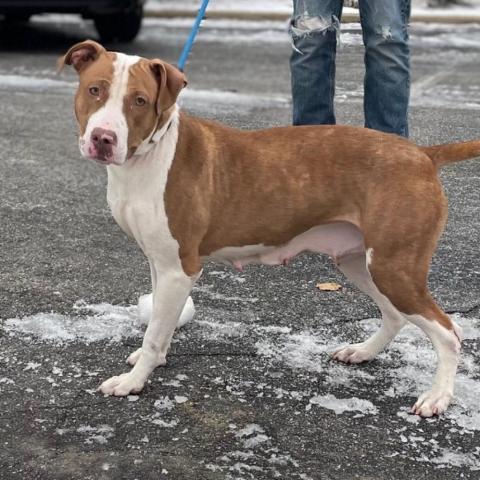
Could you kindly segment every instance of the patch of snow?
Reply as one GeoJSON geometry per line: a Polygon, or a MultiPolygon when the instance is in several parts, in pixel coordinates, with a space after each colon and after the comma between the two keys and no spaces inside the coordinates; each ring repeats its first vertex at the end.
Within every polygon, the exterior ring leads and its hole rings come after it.
{"type": "Polygon", "coordinates": [[[41,365],[40,363],[32,362],[28,362],[26,366],[24,367],[23,371],[33,370],[37,370],[41,365]]]}
{"type": "Polygon", "coordinates": [[[429,463],[437,464],[439,468],[464,467],[468,467],[472,471],[480,471],[480,449],[478,446],[474,452],[465,453],[458,450],[442,449],[440,456],[429,459],[429,463]]]}
{"type": "Polygon", "coordinates": [[[329,360],[332,351],[334,347],[342,343],[342,340],[322,331],[322,332],[303,331],[295,334],[283,334],[276,337],[269,336],[264,337],[257,341],[255,346],[257,354],[270,358],[274,362],[280,362],[285,364],[292,368],[306,370],[310,372],[326,372],[328,382],[332,384],[347,384],[352,381],[373,379],[373,376],[364,370],[358,369],[354,370],[348,366],[342,364],[334,363],[330,365],[326,369],[325,360],[329,360]]]}
{"type": "Polygon", "coordinates": [[[35,92],[40,92],[50,90],[65,92],[71,92],[77,86],[78,82],[72,82],[47,78],[35,77],[30,77],[19,75],[0,74],[0,89],[7,88],[14,88],[17,90],[21,90],[35,92]]]}
{"type": "Polygon", "coordinates": [[[397,412],[397,416],[400,417],[409,423],[418,425],[422,420],[418,415],[412,415],[405,406],[401,411],[397,412]]]}
{"type": "Polygon", "coordinates": [[[80,316],[70,316],[53,313],[40,313],[22,318],[13,318],[5,320],[3,329],[11,333],[20,333],[40,339],[54,342],[59,344],[63,344],[79,340],[86,343],[104,340],[120,341],[124,338],[139,336],[142,332],[140,326],[136,306],[125,307],[121,306],[114,306],[106,303],[91,305],[79,300],[74,306],[74,311],[80,316]]]}
{"type": "MultiPolygon", "coordinates": [[[[212,0],[209,5],[209,11],[222,10],[244,10],[251,11],[284,12],[287,14],[291,13],[292,5],[290,0],[212,0]]],[[[146,9],[165,10],[174,10],[179,8],[186,9],[193,9],[195,12],[198,8],[198,0],[183,0],[179,3],[171,0],[163,1],[153,0],[149,0],[146,5],[146,9]]]]}
{"type": "Polygon", "coordinates": [[[221,323],[205,320],[197,320],[194,322],[202,327],[202,336],[211,340],[217,340],[221,339],[230,338],[240,337],[244,335],[248,330],[244,323],[238,322],[224,321],[226,322],[221,323]]]}
{"type": "Polygon", "coordinates": [[[263,434],[259,434],[252,437],[245,439],[243,443],[244,447],[245,448],[249,449],[253,449],[257,447],[261,444],[269,441],[269,437],[267,435],[263,434]]]}
{"type": "Polygon", "coordinates": [[[241,475],[244,471],[249,472],[253,471],[262,472],[264,471],[264,469],[255,465],[251,465],[240,462],[238,462],[229,468],[230,471],[234,471],[240,473],[241,475]]]}
{"type": "Polygon", "coordinates": [[[163,428],[173,428],[178,425],[179,421],[175,419],[174,419],[170,421],[165,421],[161,419],[157,418],[151,420],[151,423],[163,428]]]}
{"type": "Polygon", "coordinates": [[[326,395],[316,395],[309,400],[309,406],[316,405],[334,411],[337,415],[346,412],[358,411],[364,414],[378,414],[378,408],[371,402],[367,400],[354,397],[350,398],[336,398],[334,395],[328,394],[326,395]]]}
{"type": "Polygon", "coordinates": [[[177,380],[169,380],[171,381],[164,382],[163,385],[165,386],[177,388],[181,387],[183,385],[177,380]]]}
{"type": "Polygon", "coordinates": [[[97,427],[93,427],[88,425],[83,425],[77,428],[77,432],[81,434],[86,434],[87,436],[84,443],[90,444],[94,442],[101,444],[105,444],[108,443],[108,439],[113,436],[114,428],[108,425],[101,425],[97,427]]]}
{"type": "MultiPolygon", "coordinates": [[[[130,306],[112,305],[107,303],[95,304],[88,304],[83,301],[79,301],[74,304],[73,309],[76,315],[72,316],[53,313],[41,313],[21,318],[11,318],[6,320],[3,325],[3,329],[12,335],[18,333],[45,341],[49,341],[59,344],[64,344],[76,341],[80,341],[88,344],[93,342],[107,340],[111,342],[118,342],[125,338],[137,337],[143,334],[141,313],[145,314],[145,304],[152,295],[145,295],[139,298],[140,306],[130,306]]],[[[178,328],[193,316],[194,312],[193,302],[190,298],[185,307],[178,328]]],[[[35,368],[33,362],[27,369],[35,368]]]]}
{"type": "Polygon", "coordinates": [[[154,407],[160,410],[170,411],[174,408],[175,404],[168,396],[166,396],[159,399],[154,402],[154,407]]]}
{"type": "Polygon", "coordinates": [[[242,429],[236,432],[235,436],[242,439],[244,448],[253,449],[264,443],[270,441],[269,437],[265,433],[263,428],[257,424],[252,424],[247,425],[242,429]]]}
{"type": "Polygon", "coordinates": [[[239,438],[247,437],[257,433],[262,433],[262,435],[265,431],[260,425],[252,423],[247,425],[236,433],[235,436],[239,438]]]}
{"type": "Polygon", "coordinates": [[[31,20],[35,23],[58,23],[63,25],[66,24],[79,24],[83,23],[81,16],[73,14],[61,14],[54,13],[50,14],[35,15],[31,20]]]}
{"type": "MultiPolygon", "coordinates": [[[[369,385],[376,378],[364,368],[348,366],[329,361],[334,347],[347,341],[359,341],[361,338],[349,338],[333,333],[325,322],[316,329],[301,332],[290,327],[261,324],[256,316],[248,309],[248,302],[243,302],[243,311],[232,313],[225,310],[202,308],[202,320],[195,321],[184,339],[205,339],[222,342],[243,337],[250,343],[257,354],[266,359],[280,372],[286,368],[302,371],[311,374],[321,374],[326,389],[333,389],[340,385],[354,388],[369,385]],[[223,321],[214,321],[222,316],[223,321]]],[[[84,302],[78,302],[75,306],[76,317],[56,314],[39,314],[19,319],[10,319],[5,321],[2,328],[12,335],[21,334],[59,343],[79,341],[88,343],[99,340],[118,341],[125,337],[138,336],[142,333],[137,307],[113,306],[108,304],[88,305],[84,302]]],[[[405,327],[385,352],[381,353],[376,364],[376,375],[381,375],[382,381],[374,395],[384,399],[416,396],[430,387],[436,364],[436,357],[431,343],[421,331],[414,327],[405,327]]],[[[455,399],[443,419],[451,424],[458,434],[480,431],[480,405],[478,401],[478,384],[480,373],[477,350],[466,348],[462,354],[462,361],[456,378],[455,399]]],[[[358,399],[338,399],[331,395],[315,395],[307,406],[319,405],[337,411],[352,411],[376,413],[377,405],[363,403],[358,399]]],[[[453,319],[463,328],[466,342],[475,343],[480,339],[480,319],[466,318],[454,314],[453,319]]],[[[303,401],[311,396],[311,392],[291,392],[265,387],[260,390],[255,389],[254,394],[286,400],[303,401]]],[[[245,382],[229,385],[219,377],[218,382],[227,384],[231,394],[239,398],[249,389],[255,388],[245,382]]],[[[410,428],[417,428],[422,420],[409,414],[406,407],[396,414],[410,428]]],[[[378,328],[379,319],[361,320],[358,325],[365,333],[365,339],[378,328]]],[[[178,401],[165,397],[154,403],[158,410],[171,411],[178,401]]],[[[177,388],[189,377],[179,373],[170,383],[177,388]]],[[[174,426],[178,421],[169,422],[156,418],[153,423],[166,428],[174,426]]],[[[45,377],[53,386],[62,369],[53,366],[52,373],[57,377],[45,377]]],[[[25,363],[27,371],[40,368],[35,362],[25,363]]],[[[13,380],[3,376],[0,384],[14,384],[13,380]]]]}
{"type": "MultiPolygon", "coordinates": [[[[222,90],[212,89],[206,90],[185,88],[181,93],[179,99],[179,104],[181,107],[185,106],[189,108],[201,108],[207,105],[210,111],[220,108],[224,108],[231,105],[235,105],[237,109],[247,112],[254,108],[289,105],[291,101],[289,95],[273,94],[268,95],[264,94],[259,94],[232,92],[222,90]]],[[[220,299],[224,299],[220,293],[207,291],[204,286],[198,286],[193,289],[213,295],[220,299]]],[[[255,300],[248,300],[238,297],[230,297],[229,301],[252,302],[255,300]]]]}

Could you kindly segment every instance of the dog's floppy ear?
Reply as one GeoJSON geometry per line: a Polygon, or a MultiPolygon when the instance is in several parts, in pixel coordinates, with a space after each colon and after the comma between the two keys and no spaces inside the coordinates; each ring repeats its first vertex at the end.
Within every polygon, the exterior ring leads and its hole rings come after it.
{"type": "Polygon", "coordinates": [[[71,47],[64,56],[60,57],[57,62],[57,70],[61,71],[65,65],[73,65],[76,71],[80,72],[99,57],[101,53],[106,51],[104,47],[96,42],[91,40],[86,40],[86,41],[78,43],[71,47]]]}
{"type": "Polygon", "coordinates": [[[174,105],[181,90],[188,84],[185,75],[179,69],[169,64],[158,59],[155,59],[150,61],[150,66],[157,80],[159,88],[156,106],[157,115],[159,115],[174,105]]]}

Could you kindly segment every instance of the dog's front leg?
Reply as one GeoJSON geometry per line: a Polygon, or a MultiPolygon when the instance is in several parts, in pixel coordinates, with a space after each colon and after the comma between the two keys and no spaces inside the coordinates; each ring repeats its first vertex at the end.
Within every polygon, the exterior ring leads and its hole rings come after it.
{"type": "Polygon", "coordinates": [[[103,382],[99,389],[103,393],[108,395],[123,396],[141,391],[150,373],[157,367],[166,363],[166,355],[179,317],[195,281],[199,276],[187,276],[181,268],[175,268],[163,269],[154,260],[153,265],[156,272],[156,280],[153,293],[153,304],[152,317],[148,325],[143,342],[140,355],[133,368],[129,373],[113,377],[103,382]]]}

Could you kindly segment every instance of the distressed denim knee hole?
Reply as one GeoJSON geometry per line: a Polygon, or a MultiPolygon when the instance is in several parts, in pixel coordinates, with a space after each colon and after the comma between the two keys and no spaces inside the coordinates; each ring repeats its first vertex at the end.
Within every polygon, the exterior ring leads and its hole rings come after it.
{"type": "Polygon", "coordinates": [[[334,14],[329,18],[321,16],[312,16],[307,13],[295,17],[291,19],[289,31],[292,39],[292,48],[302,55],[303,53],[297,44],[297,40],[301,39],[310,38],[319,35],[325,35],[329,32],[334,32],[338,43],[340,38],[340,21],[334,14]]]}

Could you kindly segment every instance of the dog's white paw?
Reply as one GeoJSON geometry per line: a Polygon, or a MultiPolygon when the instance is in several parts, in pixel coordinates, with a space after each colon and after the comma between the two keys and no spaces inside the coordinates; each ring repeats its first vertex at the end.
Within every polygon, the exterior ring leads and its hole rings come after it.
{"type": "Polygon", "coordinates": [[[422,417],[431,417],[435,415],[439,415],[445,412],[453,396],[451,392],[436,390],[433,389],[421,395],[411,410],[413,413],[422,417]]]}
{"type": "MultiPolygon", "coordinates": [[[[153,295],[152,293],[140,296],[138,302],[138,310],[140,319],[143,324],[148,324],[152,315],[153,305],[153,295]]],[[[194,317],[195,311],[195,307],[192,298],[188,297],[180,316],[176,328],[180,328],[187,323],[194,317]]]]}
{"type": "Polygon", "coordinates": [[[142,390],[144,386],[144,382],[130,372],[121,375],[112,377],[104,382],[98,387],[97,391],[107,395],[120,396],[126,396],[132,393],[138,393],[142,390]]]}
{"type": "MultiPolygon", "coordinates": [[[[127,359],[127,363],[133,366],[136,364],[142,355],[142,348],[139,348],[131,354],[129,356],[127,359]]],[[[155,363],[154,368],[165,365],[166,363],[166,358],[163,356],[159,356],[156,362],[155,363]]]]}
{"type": "Polygon", "coordinates": [[[345,363],[351,363],[353,364],[360,363],[371,360],[375,357],[375,352],[371,351],[363,342],[358,344],[353,344],[345,346],[339,348],[333,352],[332,357],[336,360],[345,363]]]}

